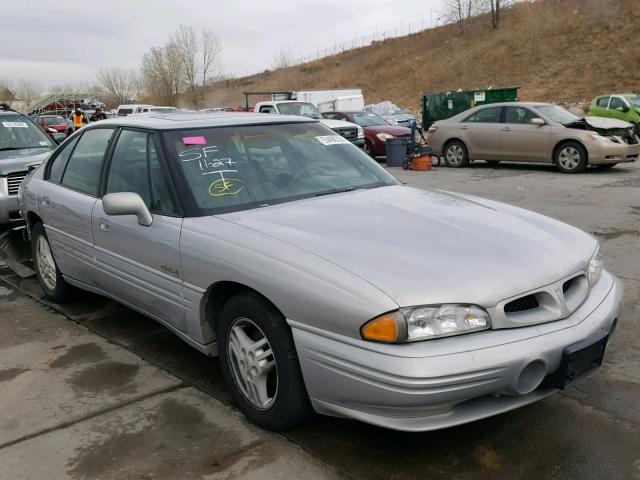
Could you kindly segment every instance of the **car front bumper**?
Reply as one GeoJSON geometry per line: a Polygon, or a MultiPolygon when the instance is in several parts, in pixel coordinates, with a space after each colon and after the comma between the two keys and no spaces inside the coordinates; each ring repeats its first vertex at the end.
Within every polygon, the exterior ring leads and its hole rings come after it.
{"type": "Polygon", "coordinates": [[[588,163],[596,165],[631,162],[637,161],[640,157],[640,144],[632,145],[621,143],[608,142],[606,143],[601,142],[596,145],[588,145],[588,163]]]}
{"type": "Polygon", "coordinates": [[[0,225],[20,220],[19,208],[17,196],[8,194],[6,178],[0,176],[0,225]]]}
{"type": "Polygon", "coordinates": [[[428,431],[454,426],[505,412],[544,398],[557,390],[541,383],[544,378],[558,369],[565,347],[586,339],[600,331],[610,332],[619,314],[623,300],[623,289],[620,281],[605,271],[602,278],[593,288],[585,303],[568,318],[553,322],[514,329],[492,330],[454,337],[402,345],[384,345],[334,334],[290,321],[307,390],[315,410],[323,414],[351,418],[392,429],[407,431],[428,431]],[[532,363],[543,367],[532,384],[523,391],[521,380],[532,363]]]}

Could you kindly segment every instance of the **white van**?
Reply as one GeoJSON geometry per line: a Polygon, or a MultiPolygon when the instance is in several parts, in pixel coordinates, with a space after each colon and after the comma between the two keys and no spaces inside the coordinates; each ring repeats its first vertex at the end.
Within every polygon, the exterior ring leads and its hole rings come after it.
{"type": "Polygon", "coordinates": [[[153,105],[141,104],[124,104],[118,106],[117,111],[117,115],[118,117],[122,116],[126,116],[135,113],[144,113],[149,112],[150,108],[154,107],[153,105]]]}

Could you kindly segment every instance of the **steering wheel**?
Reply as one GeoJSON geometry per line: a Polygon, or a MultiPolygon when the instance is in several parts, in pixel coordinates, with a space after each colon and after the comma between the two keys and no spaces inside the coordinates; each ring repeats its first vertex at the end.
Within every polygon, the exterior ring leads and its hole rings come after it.
{"type": "Polygon", "coordinates": [[[324,173],[324,170],[312,164],[308,164],[292,176],[292,181],[296,181],[303,177],[308,176],[314,173],[320,173],[320,174],[324,173]]]}

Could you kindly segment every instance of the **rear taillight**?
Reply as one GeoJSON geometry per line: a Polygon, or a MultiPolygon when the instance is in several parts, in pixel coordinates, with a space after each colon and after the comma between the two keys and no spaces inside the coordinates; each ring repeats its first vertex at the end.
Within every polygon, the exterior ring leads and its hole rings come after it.
{"type": "Polygon", "coordinates": [[[428,130],[428,134],[435,134],[437,132],[438,128],[439,127],[434,126],[430,126],[428,130]]]}

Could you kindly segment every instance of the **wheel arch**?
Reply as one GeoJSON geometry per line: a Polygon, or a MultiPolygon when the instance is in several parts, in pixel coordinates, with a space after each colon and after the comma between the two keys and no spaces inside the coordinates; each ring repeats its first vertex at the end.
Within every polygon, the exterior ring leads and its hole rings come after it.
{"type": "Polygon", "coordinates": [[[451,137],[446,140],[443,144],[442,151],[442,155],[444,156],[447,148],[452,142],[457,141],[463,144],[463,145],[466,150],[469,160],[473,159],[471,152],[467,144],[462,138],[458,137],[451,137]]]}
{"type": "Polygon", "coordinates": [[[34,212],[30,210],[27,214],[27,219],[26,217],[27,225],[27,231],[28,233],[30,239],[31,237],[31,233],[34,225],[38,223],[42,223],[42,219],[34,212]]]}
{"type": "Polygon", "coordinates": [[[220,281],[213,284],[208,287],[204,297],[204,322],[213,329],[215,335],[216,329],[216,324],[221,310],[227,301],[236,295],[242,292],[252,292],[262,297],[268,302],[279,312],[284,316],[283,312],[267,296],[255,289],[247,285],[233,281],[220,281]]]}
{"type": "Polygon", "coordinates": [[[589,154],[588,150],[582,141],[572,138],[566,138],[557,142],[552,150],[551,159],[552,164],[556,165],[556,155],[558,151],[564,144],[569,143],[575,143],[579,144],[582,148],[586,156],[588,166],[589,162],[589,154]]]}

